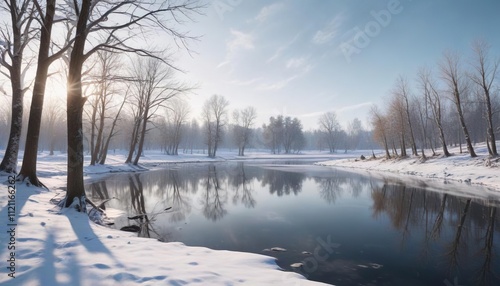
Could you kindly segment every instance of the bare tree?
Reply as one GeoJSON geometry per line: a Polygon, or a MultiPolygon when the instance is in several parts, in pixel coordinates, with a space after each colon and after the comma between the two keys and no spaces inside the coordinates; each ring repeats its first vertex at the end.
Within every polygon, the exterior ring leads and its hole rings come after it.
{"type": "MultiPolygon", "coordinates": [[[[200,8],[196,1],[163,2],[121,1],[117,2],[82,0],[81,4],[73,1],[72,14],[77,17],[76,25],[75,38],[72,46],[68,76],[67,113],[68,139],[68,168],[67,191],[64,206],[68,207],[73,204],[81,211],[86,211],[86,199],[83,182],[83,138],[82,117],[83,109],[86,99],[82,92],[82,67],[86,59],[99,50],[130,52],[159,59],[153,52],[133,46],[132,42],[137,38],[137,33],[145,34],[149,28],[159,28],[184,44],[189,37],[172,26],[168,21],[172,19],[178,23],[182,21],[183,16],[189,17],[190,13],[200,8]],[[89,33],[97,33],[101,37],[89,38],[89,33]],[[85,46],[87,42],[93,46],[86,51],[85,46]],[[119,33],[126,29],[128,33],[119,33]],[[97,39],[106,39],[102,41],[97,39]]],[[[139,160],[136,156],[135,164],[139,160]]],[[[149,115],[144,116],[146,120],[149,115]]]]}
{"type": "Polygon", "coordinates": [[[46,103],[46,107],[43,112],[42,123],[44,131],[45,130],[44,134],[47,138],[49,142],[49,155],[54,155],[54,151],[57,139],[58,139],[56,127],[58,123],[64,120],[64,111],[61,107],[61,100],[53,99],[46,103]]]}
{"type": "MultiPolygon", "coordinates": [[[[418,96],[415,96],[412,102],[412,109],[416,110],[417,116],[417,127],[421,143],[422,158],[426,160],[425,149],[430,147],[432,153],[432,157],[436,155],[434,145],[433,134],[434,136],[434,130],[430,129],[429,126],[432,122],[430,112],[431,105],[429,100],[430,94],[429,88],[424,82],[422,85],[422,81],[419,76],[417,79],[417,85],[419,85],[420,92],[418,96]]],[[[425,73],[425,69],[419,69],[419,75],[425,73]]]]}
{"type": "Polygon", "coordinates": [[[100,51],[96,53],[96,62],[92,67],[93,73],[90,74],[91,85],[94,89],[93,95],[86,101],[90,103],[91,110],[89,115],[90,123],[90,152],[91,156],[90,165],[94,165],[99,162],[102,157],[104,149],[104,145],[106,140],[105,133],[107,126],[106,122],[109,117],[110,110],[114,107],[117,95],[120,91],[116,85],[121,82],[121,77],[117,72],[120,68],[120,64],[118,54],[107,51],[100,51]]]}
{"type": "Polygon", "coordinates": [[[233,113],[234,128],[233,132],[234,140],[238,147],[238,156],[244,156],[245,147],[248,145],[250,138],[251,133],[251,129],[257,116],[256,108],[250,106],[242,110],[235,110],[233,113]]]}
{"type": "Polygon", "coordinates": [[[203,141],[202,137],[203,137],[200,126],[195,118],[193,118],[187,128],[186,134],[184,142],[184,152],[187,153],[193,154],[195,147],[200,147],[203,145],[203,141]]]}
{"type": "Polygon", "coordinates": [[[393,92],[393,96],[399,97],[396,101],[402,101],[398,103],[398,108],[402,110],[397,112],[404,112],[406,118],[406,122],[408,129],[412,151],[412,155],[418,156],[412,121],[409,100],[410,102],[410,94],[409,85],[407,79],[400,75],[396,82],[393,92]]]}
{"type": "Polygon", "coordinates": [[[469,153],[471,157],[477,157],[477,156],[474,150],[466,123],[463,108],[463,106],[468,87],[462,72],[460,69],[460,59],[459,55],[455,53],[447,52],[444,56],[443,60],[440,65],[443,79],[447,85],[450,98],[455,106],[466,142],[469,153]]]}
{"type": "Polygon", "coordinates": [[[165,136],[164,141],[166,144],[167,153],[171,155],[178,155],[178,151],[183,135],[183,128],[187,121],[190,110],[189,109],[189,105],[183,100],[179,98],[174,98],[171,102],[168,107],[167,112],[167,116],[166,129],[164,135],[165,136]]]}
{"type": "Polygon", "coordinates": [[[218,146],[222,139],[222,134],[224,126],[227,124],[227,109],[229,102],[223,96],[219,95],[213,95],[203,104],[202,114],[205,125],[206,138],[206,142],[208,149],[208,156],[214,158],[217,152],[218,146]]]}
{"type": "Polygon", "coordinates": [[[74,204],[76,209],[86,213],[86,199],[83,181],[83,128],[82,117],[84,105],[86,101],[82,91],[82,70],[86,57],[84,50],[88,34],[87,26],[91,13],[91,0],[82,0],[80,7],[75,1],[75,14],[78,18],[76,26],[76,34],[74,43],[71,51],[71,55],[68,67],[67,91],[67,113],[68,143],[68,161],[67,184],[67,191],[66,196],[63,202],[65,207],[69,207],[74,204]]]}
{"type": "Polygon", "coordinates": [[[42,8],[38,0],[33,1],[36,8],[40,23],[43,28],[40,32],[40,36],[37,63],[37,68],[35,76],[28,125],[25,148],[23,158],[22,166],[17,179],[21,181],[28,179],[30,183],[36,186],[44,186],[38,179],[36,171],[39,138],[46,84],[49,74],[48,72],[51,64],[62,56],[69,48],[70,39],[66,39],[66,44],[58,51],[51,54],[50,52],[53,41],[52,36],[52,27],[55,22],[54,18],[56,9],[56,0],[46,0],[46,6],[42,8]]]}
{"type": "Polygon", "coordinates": [[[32,1],[28,0],[18,1],[14,0],[4,1],[0,2],[0,10],[6,11],[10,17],[10,23],[0,30],[0,66],[5,68],[7,72],[0,70],[0,74],[10,79],[12,95],[11,110],[11,121],[9,138],[6,150],[2,161],[0,164],[0,171],[8,173],[16,173],[18,156],[23,119],[23,104],[24,94],[28,89],[25,83],[25,76],[30,64],[23,66],[24,51],[30,41],[35,36],[31,26],[34,19],[35,10],[32,1]]]}
{"type": "Polygon", "coordinates": [[[413,110],[416,110],[417,116],[416,124],[415,129],[417,129],[417,133],[419,137],[421,145],[421,149],[422,159],[426,159],[425,149],[426,147],[427,141],[429,141],[429,145],[431,149],[434,157],[435,153],[429,134],[430,133],[428,129],[429,113],[428,109],[429,105],[427,101],[427,96],[420,96],[414,98],[411,105],[413,110]]]}
{"type": "Polygon", "coordinates": [[[329,148],[330,153],[334,153],[335,151],[337,136],[339,130],[341,129],[335,112],[327,112],[323,114],[319,118],[318,122],[320,127],[320,129],[325,135],[326,141],[329,148]]]}
{"type": "Polygon", "coordinates": [[[399,141],[400,152],[400,156],[405,157],[407,156],[406,147],[407,141],[407,125],[408,123],[405,109],[406,111],[404,100],[399,94],[393,93],[391,99],[389,103],[388,115],[390,119],[390,130],[394,138],[397,138],[399,141]]]}
{"type": "Polygon", "coordinates": [[[128,90],[123,98],[122,102],[117,111],[114,118],[110,128],[104,144],[101,150],[101,154],[99,156],[100,159],[99,164],[104,165],[106,160],[109,147],[111,140],[117,133],[115,130],[117,123],[120,117],[121,111],[122,111],[127,99],[128,95],[128,90]]]}
{"type": "Polygon", "coordinates": [[[388,123],[386,117],[382,113],[377,107],[376,105],[373,105],[370,111],[371,115],[371,123],[373,127],[373,135],[376,140],[382,142],[386,154],[385,158],[390,159],[391,157],[389,152],[388,135],[387,137],[388,123]]]}
{"type": "Polygon", "coordinates": [[[480,90],[486,109],[485,110],[485,117],[487,121],[487,136],[489,143],[489,151],[490,155],[496,156],[498,155],[495,138],[495,132],[493,116],[494,113],[492,105],[492,98],[493,86],[496,80],[497,75],[497,71],[500,61],[497,59],[490,63],[489,54],[490,47],[487,42],[478,40],[473,43],[474,59],[472,64],[473,72],[469,74],[469,76],[473,82],[477,85],[480,90]]]}
{"type": "Polygon", "coordinates": [[[443,118],[442,108],[443,110],[441,99],[442,96],[438,89],[435,82],[432,79],[431,72],[425,68],[421,68],[418,73],[418,79],[421,91],[423,92],[424,96],[427,100],[428,104],[430,105],[433,116],[434,121],[439,132],[439,136],[444,156],[448,157],[450,154],[447,147],[446,139],[443,124],[443,118]]]}
{"type": "Polygon", "coordinates": [[[363,131],[362,123],[361,122],[358,118],[354,118],[353,120],[348,123],[347,130],[347,134],[348,138],[346,138],[349,146],[350,146],[351,150],[355,150],[358,148],[361,138],[363,131]]]}
{"type": "MultiPolygon", "coordinates": [[[[173,80],[174,71],[161,60],[157,58],[150,58],[145,61],[140,59],[135,62],[132,77],[135,79],[133,85],[134,89],[133,93],[137,104],[140,105],[135,122],[136,126],[134,130],[135,136],[132,140],[129,155],[136,151],[135,159],[132,161],[133,165],[137,165],[142,154],[146,135],[148,128],[148,124],[160,108],[165,108],[167,101],[188,90],[188,88],[173,80]],[[137,150],[134,143],[137,142],[137,150]]],[[[126,163],[131,163],[128,158],[126,163]]]]}

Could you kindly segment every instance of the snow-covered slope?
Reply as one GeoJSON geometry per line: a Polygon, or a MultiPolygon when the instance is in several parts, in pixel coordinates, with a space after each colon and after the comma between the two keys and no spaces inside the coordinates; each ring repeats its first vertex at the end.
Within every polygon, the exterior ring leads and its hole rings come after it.
{"type": "Polygon", "coordinates": [[[440,182],[449,181],[461,182],[466,184],[481,185],[495,190],[500,192],[500,158],[491,158],[488,154],[485,144],[478,144],[475,148],[478,157],[472,158],[466,153],[459,154],[459,148],[451,148],[452,157],[444,157],[439,155],[439,150],[437,150],[438,156],[430,157],[430,151],[426,150],[427,157],[425,161],[420,157],[414,157],[391,159],[385,159],[382,153],[377,154],[377,159],[371,159],[371,155],[365,154],[367,160],[360,160],[359,157],[350,159],[336,160],[318,163],[319,165],[376,171],[389,172],[401,175],[409,175],[422,177],[426,179],[435,179],[440,182]]]}

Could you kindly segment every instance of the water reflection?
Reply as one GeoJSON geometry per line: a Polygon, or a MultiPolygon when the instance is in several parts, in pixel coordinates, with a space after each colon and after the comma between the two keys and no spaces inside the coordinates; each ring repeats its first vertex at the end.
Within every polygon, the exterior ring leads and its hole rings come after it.
{"type": "Polygon", "coordinates": [[[241,163],[237,163],[235,167],[230,169],[232,172],[228,175],[229,184],[232,188],[233,192],[232,202],[236,205],[241,202],[246,208],[254,208],[256,204],[256,201],[253,195],[254,190],[252,182],[256,178],[247,173],[243,163],[239,162],[241,163]]]}
{"type": "Polygon", "coordinates": [[[319,193],[321,198],[330,204],[335,204],[338,198],[347,195],[356,198],[364,191],[368,191],[371,187],[371,181],[368,177],[357,174],[346,175],[345,171],[333,170],[319,177],[314,177],[314,179],[319,188],[319,193]]]}
{"type": "Polygon", "coordinates": [[[126,214],[116,220],[116,227],[135,225],[140,227],[139,235],[167,241],[181,241],[189,245],[262,253],[262,249],[277,246],[287,247],[289,252],[277,255],[279,266],[291,271],[290,264],[303,260],[302,250],[313,250],[316,238],[332,235],[342,247],[327,259],[319,262],[315,271],[304,273],[311,279],[340,285],[377,284],[396,285],[403,281],[408,284],[442,285],[444,279],[451,281],[458,276],[460,285],[497,285],[500,266],[498,257],[500,238],[499,215],[497,211],[498,200],[490,201],[428,190],[421,184],[406,184],[387,178],[378,178],[318,167],[264,166],[236,164],[207,164],[176,166],[165,170],[143,173],[114,175],[106,180],[89,184],[86,189],[94,201],[109,201],[109,207],[124,210],[126,214]],[[376,273],[357,267],[367,262],[383,265],[376,273]],[[397,269],[415,269],[411,271],[401,271],[397,269]]]}
{"type": "Polygon", "coordinates": [[[488,206],[488,202],[476,199],[456,197],[445,193],[427,192],[423,190],[386,182],[372,189],[371,196],[373,200],[373,217],[379,219],[384,215],[389,218],[392,226],[400,232],[402,245],[409,243],[407,239],[412,235],[423,238],[420,241],[420,261],[426,263],[437,256],[440,264],[449,275],[456,275],[466,269],[473,275],[473,281],[479,285],[495,285],[494,281],[498,282],[499,269],[498,260],[493,261],[494,255],[498,250],[498,242],[499,228],[494,226],[498,218],[495,206],[488,206]],[[440,253],[435,252],[436,244],[442,245],[440,253]],[[497,235],[497,243],[495,246],[495,231],[497,235]]]}
{"type": "Polygon", "coordinates": [[[183,180],[178,170],[173,170],[170,172],[168,172],[168,176],[169,180],[165,187],[166,195],[167,193],[166,200],[172,202],[172,209],[175,210],[170,217],[170,221],[175,222],[182,221],[186,219],[186,215],[190,213],[192,207],[191,198],[188,193],[189,187],[193,185],[191,181],[191,185],[188,180],[183,180]]]}
{"type": "Polygon", "coordinates": [[[203,192],[202,196],[200,196],[202,206],[202,212],[205,217],[210,220],[215,221],[224,217],[227,213],[225,208],[225,204],[227,204],[228,195],[227,194],[227,189],[222,187],[222,183],[219,179],[215,165],[209,165],[206,173],[206,177],[202,180],[203,192]]]}
{"type": "Polygon", "coordinates": [[[305,178],[305,174],[294,172],[284,172],[280,170],[269,169],[264,175],[261,184],[263,187],[268,186],[270,194],[277,194],[277,196],[289,195],[292,194],[297,195],[302,189],[302,183],[305,178]]]}

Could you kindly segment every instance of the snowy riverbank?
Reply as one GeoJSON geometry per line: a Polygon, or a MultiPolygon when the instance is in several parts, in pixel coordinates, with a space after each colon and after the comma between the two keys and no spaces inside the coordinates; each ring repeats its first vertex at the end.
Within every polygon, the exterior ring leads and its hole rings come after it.
{"type": "Polygon", "coordinates": [[[423,160],[419,157],[414,157],[390,159],[385,159],[384,154],[380,153],[377,154],[377,159],[372,159],[369,153],[364,154],[366,160],[360,160],[359,157],[355,158],[328,161],[318,163],[318,165],[348,168],[360,170],[383,172],[388,172],[399,175],[409,175],[427,179],[432,179],[437,182],[458,182],[470,185],[477,185],[486,187],[500,194],[500,158],[490,158],[485,144],[478,144],[475,148],[478,157],[472,158],[466,153],[459,154],[459,148],[449,148],[453,156],[447,157],[440,156],[440,150],[437,150],[437,156],[432,157],[430,150],[426,150],[427,159],[423,160]]]}
{"type": "MultiPolygon", "coordinates": [[[[273,257],[256,254],[227,251],[218,251],[200,247],[189,247],[179,243],[163,243],[152,239],[138,238],[135,234],[111,229],[91,223],[86,216],[71,210],[61,210],[49,202],[54,198],[59,199],[63,197],[66,177],[65,165],[66,159],[65,153],[51,156],[41,153],[38,166],[40,179],[51,191],[47,191],[19,184],[15,185],[15,198],[11,197],[9,202],[8,191],[13,189],[14,184],[9,184],[8,176],[0,176],[0,186],[4,189],[0,194],[2,206],[0,217],[0,242],[0,258],[3,262],[0,278],[0,284],[13,285],[206,285],[318,285],[322,284],[306,280],[299,274],[280,270],[273,257]],[[15,213],[11,213],[12,207],[15,203],[15,213]]],[[[141,159],[143,166],[155,166],[166,163],[199,162],[237,160],[237,156],[227,153],[216,159],[208,159],[204,154],[184,155],[175,157],[163,155],[159,152],[151,152],[141,159]]],[[[120,172],[139,171],[144,169],[124,164],[124,154],[110,154],[107,166],[85,167],[86,179],[90,180],[110,172],[120,172]]],[[[262,153],[249,154],[248,159],[288,159],[327,158],[332,156],[321,154],[310,154],[283,156],[275,156],[262,153]]]]}

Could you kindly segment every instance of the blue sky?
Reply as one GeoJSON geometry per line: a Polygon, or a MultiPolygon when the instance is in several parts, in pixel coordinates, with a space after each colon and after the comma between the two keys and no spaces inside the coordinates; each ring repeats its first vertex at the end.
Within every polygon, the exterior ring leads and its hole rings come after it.
{"type": "Polygon", "coordinates": [[[299,117],[307,129],[316,128],[318,116],[327,111],[335,111],[343,125],[357,116],[365,124],[369,107],[374,103],[382,105],[399,74],[413,80],[420,66],[436,67],[444,51],[449,49],[458,51],[464,56],[464,65],[471,54],[470,43],[477,38],[486,39],[492,46],[493,55],[500,47],[499,30],[500,24],[500,1],[468,1],[462,0],[418,1],[404,0],[362,1],[290,0],[274,1],[252,0],[212,0],[205,10],[205,15],[197,17],[197,22],[187,25],[194,35],[202,35],[199,41],[190,46],[195,52],[191,57],[184,55],[180,57],[179,66],[188,72],[183,76],[200,87],[190,97],[194,116],[198,115],[204,100],[213,94],[223,95],[229,100],[231,110],[251,105],[257,108],[259,114],[258,125],[268,121],[268,117],[280,114],[299,117]]]}

